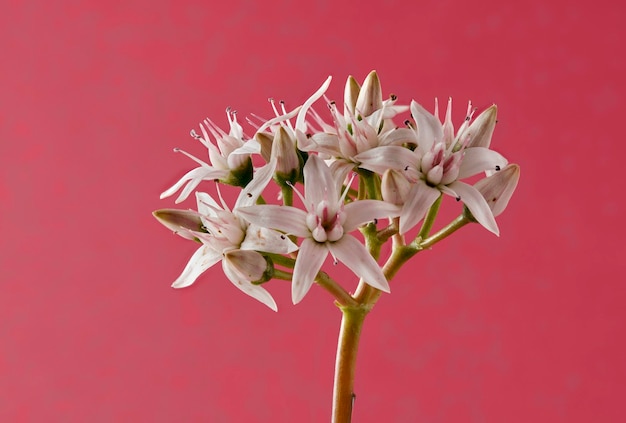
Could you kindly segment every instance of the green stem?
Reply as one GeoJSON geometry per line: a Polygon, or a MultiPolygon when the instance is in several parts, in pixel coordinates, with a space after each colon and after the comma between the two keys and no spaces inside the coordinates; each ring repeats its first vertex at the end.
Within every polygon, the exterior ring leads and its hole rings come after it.
{"type": "Polygon", "coordinates": [[[430,237],[425,239],[418,242],[417,246],[420,250],[432,247],[436,243],[444,239],[471,221],[462,214],[455,219],[439,231],[430,237]]]}
{"type": "Polygon", "coordinates": [[[279,269],[274,269],[273,276],[274,279],[284,280],[291,281],[292,279],[292,273],[287,272],[279,269]]]}
{"type": "Polygon", "coordinates": [[[339,337],[335,368],[335,374],[333,394],[332,423],[350,423],[355,396],[354,391],[354,379],[358,346],[364,320],[368,310],[362,307],[340,307],[342,311],[342,319],[339,337]]]}
{"type": "Polygon", "coordinates": [[[420,230],[417,236],[418,239],[422,239],[426,238],[429,234],[431,230],[440,207],[442,200],[442,195],[440,195],[430,208],[423,222],[420,230]]]}
{"type": "Polygon", "coordinates": [[[320,271],[317,275],[315,281],[319,285],[330,293],[334,296],[338,304],[343,307],[354,307],[358,305],[352,296],[339,284],[330,277],[326,272],[320,271]]]}
{"type": "Polygon", "coordinates": [[[281,191],[283,200],[283,204],[286,206],[292,206],[293,204],[293,188],[285,184],[281,185],[281,191]]]}

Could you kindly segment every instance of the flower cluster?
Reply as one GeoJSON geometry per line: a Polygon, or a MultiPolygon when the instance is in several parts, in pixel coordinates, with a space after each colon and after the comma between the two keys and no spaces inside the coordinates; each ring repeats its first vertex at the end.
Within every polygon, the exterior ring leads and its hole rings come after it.
{"type": "Polygon", "coordinates": [[[452,122],[452,99],[448,101],[443,123],[439,118],[437,102],[433,115],[414,100],[408,105],[398,105],[395,94],[384,100],[378,75],[372,71],[361,85],[352,77],[348,78],[345,88],[343,111],[323,96],[331,83],[330,76],[319,89],[300,106],[290,111],[270,100],[275,117],[266,121],[255,116],[248,121],[256,128],[252,137],[246,136],[233,111],[226,110],[230,127],[228,134],[207,118],[200,126],[201,135],[191,132],[208,150],[208,163],[178,149],[199,164],[160,196],[164,198],[179,192],[176,202],[182,202],[204,181],[215,181],[241,189],[233,208],[229,208],[217,188],[217,200],[205,192],[196,192],[197,210],[162,209],[153,213],[157,219],[180,236],[201,244],[173,285],[177,288],[189,286],[206,270],[221,260],[224,274],[236,287],[277,311],[276,303],[262,284],[272,279],[291,280],[293,302],[298,304],[316,281],[340,298],[346,291],[321,269],[329,254],[335,263],[342,262],[364,283],[377,290],[389,292],[388,276],[378,262],[382,244],[391,239],[394,249],[415,253],[469,222],[477,222],[498,236],[499,230],[495,219],[506,207],[519,180],[520,168],[489,147],[496,123],[497,108],[494,104],[474,118],[475,111],[470,102],[465,119],[456,131],[452,122]],[[430,233],[444,193],[463,203],[465,209],[457,220],[434,235],[430,233]],[[262,194],[273,179],[282,192],[274,204],[268,204],[262,194]],[[312,106],[324,97],[330,112],[327,119],[315,111],[312,106]],[[394,120],[408,111],[412,117],[398,127],[394,120]],[[419,225],[419,232],[407,243],[407,233],[419,225]],[[473,185],[462,180],[471,177],[476,181],[473,185]]]}

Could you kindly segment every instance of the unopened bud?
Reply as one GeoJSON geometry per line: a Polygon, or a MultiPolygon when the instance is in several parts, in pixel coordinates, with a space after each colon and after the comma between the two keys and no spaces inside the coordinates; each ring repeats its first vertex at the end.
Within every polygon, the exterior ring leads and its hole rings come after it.
{"type": "Polygon", "coordinates": [[[295,181],[294,176],[296,177],[300,169],[300,161],[296,151],[295,142],[290,136],[286,130],[281,126],[274,136],[272,144],[272,157],[277,159],[276,173],[279,178],[285,178],[289,180],[295,181]]]}
{"type": "Polygon", "coordinates": [[[272,260],[256,251],[244,250],[232,250],[224,253],[224,265],[226,266],[224,270],[233,272],[236,280],[246,280],[256,284],[260,284],[269,280],[273,277],[274,271],[274,266],[272,260]]]}
{"type": "Polygon", "coordinates": [[[344,108],[348,113],[346,115],[355,113],[355,108],[357,103],[357,99],[360,91],[360,87],[357,81],[353,76],[349,76],[347,80],[345,85],[344,96],[344,108]]]}
{"type": "Polygon", "coordinates": [[[161,209],[153,212],[153,216],[162,224],[175,233],[186,239],[194,240],[196,237],[190,232],[184,229],[196,232],[207,232],[198,213],[190,210],[166,209],[161,209]]]}
{"type": "Polygon", "coordinates": [[[411,186],[409,181],[399,171],[392,169],[387,169],[382,176],[381,189],[383,198],[386,202],[397,205],[401,205],[404,204],[411,186]]]}
{"type": "Polygon", "coordinates": [[[260,151],[261,155],[266,162],[269,162],[271,157],[272,143],[273,138],[270,133],[264,132],[257,132],[255,135],[256,140],[260,145],[260,151]]]}
{"type": "Polygon", "coordinates": [[[383,104],[381,84],[376,71],[371,71],[365,80],[361,88],[357,99],[355,108],[356,108],[355,114],[359,114],[364,117],[371,115],[375,111],[382,108],[383,104]]]}

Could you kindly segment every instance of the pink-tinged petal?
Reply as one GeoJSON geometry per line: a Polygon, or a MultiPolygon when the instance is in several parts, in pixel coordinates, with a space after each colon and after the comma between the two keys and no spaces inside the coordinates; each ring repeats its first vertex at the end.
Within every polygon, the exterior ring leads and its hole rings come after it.
{"type": "Polygon", "coordinates": [[[385,201],[392,204],[401,205],[405,202],[411,187],[411,183],[407,179],[402,172],[394,169],[389,169],[382,174],[381,189],[382,196],[385,201]]]}
{"type": "Polygon", "coordinates": [[[256,171],[253,178],[240,193],[237,199],[234,209],[250,206],[254,205],[261,194],[273,176],[277,163],[275,159],[272,159],[271,161],[256,171]]]}
{"type": "Polygon", "coordinates": [[[419,180],[411,189],[407,196],[407,200],[402,209],[400,216],[400,234],[404,234],[422,220],[430,208],[441,194],[438,189],[429,186],[419,180]]]}
{"type": "Polygon", "coordinates": [[[309,237],[310,233],[306,225],[306,220],[307,212],[293,207],[277,205],[257,205],[254,206],[237,209],[237,214],[249,222],[262,227],[279,230],[298,237],[309,237]]]}
{"type": "Polygon", "coordinates": [[[411,105],[411,112],[416,123],[417,127],[418,148],[422,153],[430,150],[435,142],[441,142],[443,139],[443,129],[439,120],[416,102],[412,100],[411,105]]]}
{"type": "Polygon", "coordinates": [[[410,144],[417,145],[417,139],[415,131],[408,128],[397,128],[383,134],[380,138],[379,144],[380,146],[395,145],[410,144]]]}
{"type": "Polygon", "coordinates": [[[293,304],[299,303],[309,290],[315,278],[328,254],[328,248],[325,244],[317,242],[310,238],[306,238],[302,242],[295,265],[292,280],[292,298],[293,304]]]}
{"type": "Polygon", "coordinates": [[[341,239],[333,243],[328,243],[328,248],[333,256],[343,263],[358,276],[371,286],[385,292],[390,292],[389,285],[379,265],[369,253],[363,244],[354,237],[350,235],[344,235],[341,239]]]}
{"type": "Polygon", "coordinates": [[[459,174],[458,178],[461,179],[472,176],[484,171],[494,171],[499,168],[503,168],[509,163],[501,154],[487,148],[481,147],[472,147],[464,150],[464,155],[460,165],[459,174]]]}
{"type": "Polygon", "coordinates": [[[382,108],[383,104],[381,84],[376,71],[371,71],[366,78],[359,92],[355,107],[355,115],[359,114],[365,117],[370,115],[375,111],[382,108]]]}
{"type": "Polygon", "coordinates": [[[222,210],[223,208],[207,193],[200,192],[196,192],[197,209],[199,214],[206,216],[212,217],[217,216],[216,210],[222,210]]]}
{"type": "Polygon", "coordinates": [[[382,174],[388,169],[393,169],[402,171],[409,167],[415,168],[419,161],[414,152],[406,148],[398,146],[382,146],[364,152],[359,154],[354,157],[355,161],[361,164],[358,167],[382,174]]]}
{"type": "Polygon", "coordinates": [[[153,215],[158,221],[176,234],[187,239],[193,240],[196,236],[190,231],[201,231],[203,224],[200,216],[198,212],[190,210],[164,209],[153,211],[153,215]]]}
{"type": "Polygon", "coordinates": [[[214,180],[226,177],[229,173],[229,171],[222,170],[218,170],[208,167],[198,167],[188,172],[175,184],[170,188],[162,193],[160,196],[161,199],[171,196],[187,183],[187,185],[175,201],[177,204],[185,200],[194,189],[204,180],[214,180]]]}
{"type": "Polygon", "coordinates": [[[337,188],[338,183],[334,178],[330,169],[323,160],[316,155],[310,155],[303,169],[305,189],[305,198],[310,204],[305,205],[307,208],[313,205],[315,206],[324,201],[335,202],[339,198],[339,194],[337,188]]]}
{"type": "Polygon", "coordinates": [[[449,185],[457,194],[476,220],[479,223],[488,230],[498,236],[499,236],[499,230],[492,211],[484,198],[478,190],[472,186],[459,181],[456,181],[449,185]]]}
{"type": "Polygon", "coordinates": [[[194,283],[198,276],[223,258],[221,252],[216,251],[206,245],[203,245],[194,253],[184,269],[181,275],[173,282],[172,287],[175,288],[183,288],[189,286],[194,283]]]}
{"type": "Polygon", "coordinates": [[[298,139],[298,148],[303,151],[312,151],[327,154],[334,157],[341,156],[341,152],[339,148],[339,142],[337,134],[321,133],[317,133],[309,137],[298,131],[301,135],[298,139]]]}
{"type": "Polygon", "coordinates": [[[381,218],[395,217],[400,214],[400,207],[393,204],[382,201],[374,200],[361,200],[346,204],[344,210],[346,214],[346,219],[343,226],[345,232],[350,232],[354,230],[359,226],[365,223],[381,218]]]}
{"type": "Polygon", "coordinates": [[[492,210],[494,217],[502,213],[505,209],[517,186],[520,175],[520,167],[515,164],[509,164],[503,169],[488,177],[484,178],[477,182],[474,186],[482,195],[486,199],[487,203],[492,210]]]}
{"type": "Polygon", "coordinates": [[[291,241],[287,236],[274,230],[265,228],[255,225],[249,225],[247,229],[245,238],[240,247],[241,250],[253,250],[279,254],[287,254],[297,250],[298,246],[291,241]]]}
{"type": "Polygon", "coordinates": [[[251,251],[246,253],[255,254],[247,257],[245,261],[238,259],[239,264],[234,263],[234,259],[227,254],[222,264],[223,270],[228,279],[239,289],[243,292],[259,301],[275,311],[277,311],[277,306],[273,298],[266,289],[261,286],[252,284],[250,279],[255,278],[261,265],[260,269],[265,269],[266,265],[266,260],[259,254],[251,251]]]}
{"type": "Polygon", "coordinates": [[[481,113],[472,123],[459,134],[458,141],[462,143],[469,137],[467,147],[483,147],[488,148],[490,145],[492,136],[496,125],[497,117],[497,106],[494,104],[481,113]]]}
{"type": "Polygon", "coordinates": [[[319,89],[309,98],[305,102],[297,115],[295,129],[305,133],[307,132],[306,115],[309,109],[315,101],[322,97],[328,88],[333,77],[329,76],[319,89]]]}

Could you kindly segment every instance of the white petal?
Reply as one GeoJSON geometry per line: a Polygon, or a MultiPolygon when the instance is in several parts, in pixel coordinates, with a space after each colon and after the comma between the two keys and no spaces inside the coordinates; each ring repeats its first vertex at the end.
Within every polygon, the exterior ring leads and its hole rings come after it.
{"type": "Polygon", "coordinates": [[[237,209],[237,213],[249,222],[262,227],[279,230],[300,237],[309,237],[310,233],[306,225],[306,220],[307,212],[293,207],[277,205],[257,205],[254,206],[237,209]]]}
{"type": "Polygon", "coordinates": [[[472,186],[459,181],[456,181],[449,185],[460,197],[461,201],[466,205],[478,223],[479,223],[488,230],[498,236],[499,236],[499,230],[492,211],[484,198],[478,190],[472,186]]]}
{"type": "Polygon", "coordinates": [[[361,200],[347,204],[344,209],[346,215],[346,219],[343,226],[345,232],[351,232],[364,223],[373,221],[375,219],[382,218],[395,217],[400,214],[400,208],[397,206],[383,201],[373,200],[361,200]]]}
{"type": "Polygon", "coordinates": [[[274,230],[265,228],[255,225],[249,225],[247,229],[246,235],[244,240],[240,247],[241,250],[253,250],[279,254],[286,254],[297,250],[298,246],[291,241],[288,237],[274,230]]]}
{"type": "Polygon", "coordinates": [[[222,259],[222,254],[212,249],[208,245],[203,245],[194,253],[184,269],[181,275],[173,282],[172,287],[177,288],[181,288],[189,286],[194,283],[198,276],[206,270],[222,259]]]}
{"type": "Polygon", "coordinates": [[[297,115],[295,129],[306,133],[307,129],[307,126],[305,121],[307,112],[314,102],[321,98],[328,88],[333,77],[329,76],[319,89],[309,98],[305,102],[297,115]]]}
{"type": "Polygon", "coordinates": [[[474,186],[483,196],[492,210],[494,218],[504,211],[517,186],[520,175],[520,167],[515,164],[509,164],[503,169],[488,177],[482,179],[476,182],[474,186]]]}
{"type": "Polygon", "coordinates": [[[414,168],[418,162],[417,156],[410,150],[406,148],[398,146],[382,146],[364,152],[359,154],[353,158],[360,163],[359,167],[365,169],[373,171],[382,175],[388,169],[393,169],[401,171],[405,170],[407,166],[414,168]]]}
{"type": "Polygon", "coordinates": [[[341,239],[333,243],[328,243],[328,247],[330,251],[337,259],[343,263],[368,284],[385,292],[391,292],[388,283],[379,265],[369,253],[363,244],[351,235],[344,235],[341,239]]]}
{"type": "Polygon", "coordinates": [[[277,311],[277,306],[273,298],[266,289],[261,286],[253,284],[242,275],[234,269],[228,260],[224,260],[222,265],[224,273],[235,286],[243,292],[259,301],[275,311],[277,311]]]}
{"type": "Polygon", "coordinates": [[[221,206],[207,193],[200,192],[196,192],[197,209],[200,214],[204,216],[210,216],[212,217],[217,216],[216,210],[222,210],[222,206],[221,206]]]}
{"type": "Polygon", "coordinates": [[[271,179],[276,167],[276,160],[273,159],[264,166],[258,169],[254,175],[254,177],[240,193],[237,199],[234,209],[254,205],[261,194],[271,179]]]}
{"type": "Polygon", "coordinates": [[[183,193],[181,193],[175,202],[179,203],[185,200],[191,192],[191,191],[197,187],[202,180],[211,180],[223,178],[228,175],[228,171],[219,170],[209,167],[202,166],[194,169],[188,172],[178,181],[171,187],[165,191],[159,197],[163,199],[172,195],[180,189],[185,183],[189,182],[183,193]]]}
{"type": "Polygon", "coordinates": [[[415,131],[407,128],[397,128],[387,132],[380,137],[380,146],[392,145],[411,144],[417,145],[417,139],[415,131]]]}
{"type": "Polygon", "coordinates": [[[441,194],[439,190],[426,185],[423,181],[418,181],[411,189],[407,196],[407,200],[404,205],[400,217],[400,234],[404,234],[418,223],[425,215],[433,204],[441,194]]]}
{"type": "Polygon", "coordinates": [[[443,129],[439,120],[416,102],[412,100],[411,105],[411,112],[416,123],[417,127],[418,148],[423,152],[429,151],[435,142],[441,142],[443,139],[443,129]]]}
{"type": "Polygon", "coordinates": [[[330,169],[323,160],[316,155],[310,155],[303,169],[305,189],[305,198],[310,204],[306,204],[307,210],[311,205],[315,206],[323,201],[327,201],[333,203],[339,199],[339,194],[337,188],[338,183],[335,179],[330,169]]]}
{"type": "Polygon", "coordinates": [[[496,167],[503,168],[508,164],[508,161],[499,153],[484,147],[472,147],[464,150],[464,155],[460,165],[459,174],[458,178],[461,179],[472,176],[484,171],[496,170],[496,167]]]}
{"type": "Polygon", "coordinates": [[[295,264],[292,281],[292,300],[294,305],[300,302],[310,288],[328,253],[328,249],[326,245],[317,242],[310,238],[305,238],[302,243],[295,264]]]}

